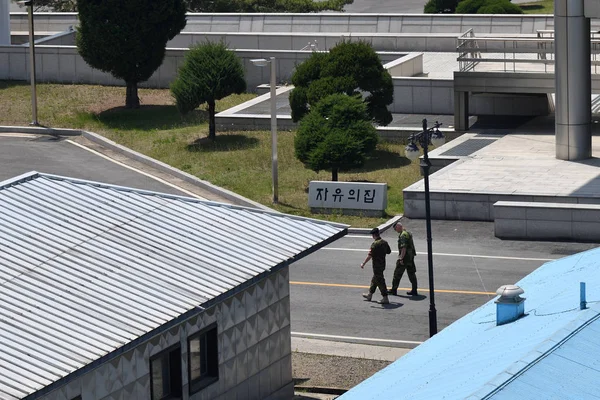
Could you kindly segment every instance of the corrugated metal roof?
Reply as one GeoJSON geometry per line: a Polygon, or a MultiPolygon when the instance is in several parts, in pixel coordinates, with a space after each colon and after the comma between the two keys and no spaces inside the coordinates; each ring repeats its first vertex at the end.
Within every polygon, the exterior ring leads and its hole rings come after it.
{"type": "Polygon", "coordinates": [[[517,283],[525,292],[525,316],[514,322],[496,327],[496,306],[492,300],[454,323],[386,368],[341,396],[341,400],[398,399],[515,399],[571,399],[594,398],[588,393],[597,393],[597,383],[600,379],[600,345],[598,339],[600,306],[600,248],[547,263],[517,283]],[[579,282],[586,282],[588,306],[584,311],[579,309],[579,282]]]}
{"type": "Polygon", "coordinates": [[[44,387],[214,298],[278,266],[292,261],[344,234],[347,226],[271,212],[37,173],[33,172],[0,184],[0,367],[0,399],[19,399],[44,387]]]}

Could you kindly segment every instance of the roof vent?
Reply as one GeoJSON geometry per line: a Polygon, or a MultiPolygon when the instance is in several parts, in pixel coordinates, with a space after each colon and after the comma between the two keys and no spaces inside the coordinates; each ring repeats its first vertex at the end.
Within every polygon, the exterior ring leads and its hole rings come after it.
{"type": "Polygon", "coordinates": [[[524,304],[525,298],[519,296],[524,293],[524,290],[518,286],[514,285],[504,285],[497,289],[496,293],[500,296],[495,302],[497,305],[497,325],[503,325],[515,321],[524,315],[524,304]]]}

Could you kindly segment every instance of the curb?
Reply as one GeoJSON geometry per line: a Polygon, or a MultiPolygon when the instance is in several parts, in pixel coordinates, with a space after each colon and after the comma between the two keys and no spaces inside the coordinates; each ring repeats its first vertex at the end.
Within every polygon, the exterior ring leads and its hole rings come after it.
{"type": "Polygon", "coordinates": [[[341,395],[347,392],[349,390],[345,389],[332,387],[307,386],[294,386],[294,390],[297,392],[312,393],[322,394],[335,395],[341,395]]]}
{"type": "Polygon", "coordinates": [[[110,149],[128,156],[135,160],[177,177],[185,181],[201,187],[209,192],[225,198],[237,205],[270,211],[278,212],[278,211],[246,198],[226,189],[214,185],[207,181],[202,180],[190,174],[175,168],[167,164],[127,148],[101,136],[95,133],[86,131],[81,131],[82,136],[92,141],[100,144],[110,149]]]}
{"type": "Polygon", "coordinates": [[[0,126],[0,132],[7,133],[15,133],[38,134],[46,134],[54,136],[81,136],[81,132],[80,130],[60,128],[51,128],[40,126],[0,126]]]}
{"type": "MultiPolygon", "coordinates": [[[[125,155],[137,161],[166,173],[170,174],[210,192],[232,201],[236,205],[260,209],[273,212],[280,212],[244,197],[226,189],[219,187],[185,172],[177,169],[167,164],[137,152],[110,140],[98,134],[92,132],[76,129],[38,127],[32,126],[28,127],[22,126],[0,126],[0,132],[13,133],[45,134],[55,136],[81,136],[110,149],[125,155]]],[[[400,215],[392,218],[386,222],[377,227],[383,232],[388,229],[398,220],[403,217],[400,215]]],[[[348,227],[348,233],[355,234],[364,234],[368,235],[371,228],[356,228],[348,227]]]]}
{"type": "MultiPolygon", "coordinates": [[[[395,223],[403,217],[403,215],[398,215],[393,217],[384,223],[378,226],[380,232],[384,232],[388,229],[392,227],[394,223],[395,223]]],[[[371,228],[357,228],[349,227],[348,229],[348,233],[351,234],[362,234],[369,235],[371,228]]]]}

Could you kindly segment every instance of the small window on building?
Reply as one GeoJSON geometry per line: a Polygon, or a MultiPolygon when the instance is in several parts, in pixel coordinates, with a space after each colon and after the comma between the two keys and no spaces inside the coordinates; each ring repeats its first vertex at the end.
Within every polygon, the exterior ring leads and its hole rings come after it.
{"type": "Polygon", "coordinates": [[[151,385],[151,396],[152,400],[174,399],[180,399],[182,392],[182,378],[181,355],[181,348],[177,347],[165,351],[151,358],[150,363],[151,385]]]}
{"type": "Polygon", "coordinates": [[[189,354],[190,394],[194,393],[210,385],[218,380],[218,350],[217,327],[213,326],[190,337],[188,342],[189,354]]]}

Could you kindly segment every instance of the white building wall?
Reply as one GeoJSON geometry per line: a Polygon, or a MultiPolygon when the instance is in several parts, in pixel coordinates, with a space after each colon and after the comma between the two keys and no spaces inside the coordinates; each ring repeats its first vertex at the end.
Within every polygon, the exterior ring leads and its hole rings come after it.
{"type": "MultiPolygon", "coordinates": [[[[553,29],[554,23],[552,15],[486,15],[422,14],[383,14],[379,15],[339,13],[283,14],[228,14],[188,13],[187,24],[183,32],[287,32],[310,33],[321,32],[384,33],[453,33],[458,35],[472,28],[477,35],[488,34],[535,34],[537,29],[553,29]]],[[[58,32],[66,30],[69,26],[76,25],[78,21],[76,13],[36,13],[36,29],[47,32],[58,32]]],[[[11,30],[16,31],[26,31],[27,19],[26,12],[11,13],[11,30]]],[[[593,24],[594,29],[600,25],[600,20],[593,24]]]]}
{"type": "Polygon", "coordinates": [[[182,364],[183,400],[228,400],[232,399],[265,400],[280,400],[293,398],[293,387],[291,357],[289,284],[289,268],[287,267],[262,280],[245,290],[208,309],[200,315],[182,323],[88,372],[39,398],[43,400],[69,400],[81,394],[83,400],[107,400],[111,399],[150,400],[150,358],[168,348],[180,344],[182,353],[182,364]],[[188,354],[187,343],[189,336],[217,322],[219,349],[219,381],[190,396],[188,382],[188,354]]]}

